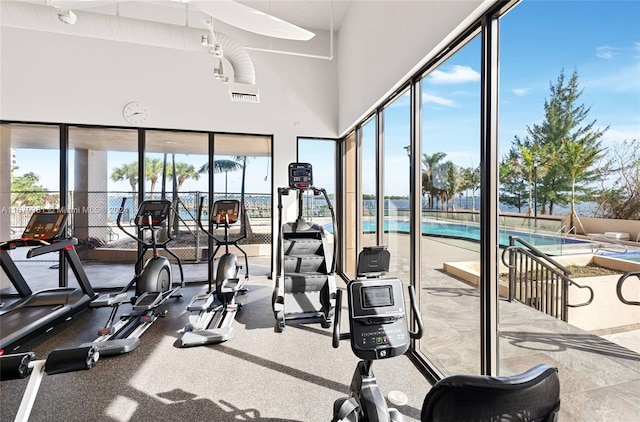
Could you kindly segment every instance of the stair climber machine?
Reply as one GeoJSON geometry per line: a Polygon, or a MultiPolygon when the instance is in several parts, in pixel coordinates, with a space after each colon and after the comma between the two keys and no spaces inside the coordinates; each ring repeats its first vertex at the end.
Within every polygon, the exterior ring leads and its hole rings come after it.
{"type": "Polygon", "coordinates": [[[237,200],[219,200],[215,202],[210,213],[210,227],[215,227],[213,232],[204,228],[201,220],[204,200],[201,196],[197,219],[199,226],[216,245],[214,252],[209,257],[208,264],[210,265],[208,290],[206,294],[194,296],[187,308],[190,312],[199,312],[195,318],[191,317],[180,342],[180,347],[185,347],[219,343],[229,340],[233,334],[232,324],[236,314],[241,305],[235,301],[238,294],[244,294],[247,290],[244,286],[249,279],[248,257],[245,251],[239,246],[238,242],[246,237],[246,227],[242,222],[239,235],[235,235],[230,241],[229,228],[240,219],[244,222],[244,212],[241,202],[237,200]],[[238,264],[237,256],[229,251],[229,246],[234,246],[243,253],[245,260],[245,272],[243,280],[237,276],[242,266],[238,264]],[[225,252],[219,259],[215,279],[215,291],[212,286],[213,276],[213,265],[214,257],[222,245],[225,252]],[[224,234],[222,238],[214,234],[223,226],[224,234]]]}
{"type": "MultiPolygon", "coordinates": [[[[413,286],[409,286],[410,304],[417,327],[417,332],[409,331],[408,320],[403,293],[403,283],[397,278],[381,278],[380,276],[388,271],[389,255],[386,247],[366,247],[361,253],[358,261],[358,279],[348,283],[347,287],[350,333],[340,333],[341,303],[342,290],[338,290],[332,346],[337,348],[341,339],[351,339],[351,349],[357,357],[363,360],[358,363],[352,378],[349,396],[334,401],[332,422],[402,422],[404,418],[397,409],[388,407],[372,370],[373,360],[390,358],[404,354],[409,348],[411,339],[417,339],[422,336],[423,326],[418,307],[415,300],[413,286]]],[[[400,392],[390,392],[389,396],[396,395],[395,400],[406,402],[406,396],[400,392]]]]}
{"type": "Polygon", "coordinates": [[[35,352],[27,352],[0,356],[0,381],[6,381],[30,377],[14,420],[16,422],[28,422],[44,374],[52,375],[90,369],[94,367],[99,358],[99,354],[95,347],[78,347],[80,348],[53,350],[46,359],[36,360],[35,352]]]}
{"type": "Polygon", "coordinates": [[[75,249],[78,239],[66,237],[67,220],[68,214],[63,210],[41,210],[33,214],[26,226],[21,238],[0,242],[0,265],[21,298],[0,309],[0,354],[16,352],[26,342],[33,337],[50,331],[58,324],[69,320],[78,313],[89,308],[90,302],[98,296],[92,288],[75,249]],[[26,254],[27,259],[59,251],[75,275],[79,288],[63,286],[45,289],[33,292],[13,260],[10,251],[20,247],[31,247],[26,254]]]}
{"type": "Polygon", "coordinates": [[[312,166],[307,163],[290,163],[288,169],[289,187],[278,188],[278,222],[277,267],[276,282],[272,300],[273,309],[277,324],[275,329],[279,332],[284,331],[287,320],[299,319],[309,321],[319,321],[323,328],[329,328],[333,317],[336,297],[335,262],[337,243],[335,236],[337,234],[335,212],[325,189],[313,187],[312,166]],[[321,195],[326,202],[331,215],[334,238],[333,249],[330,249],[324,227],[318,224],[305,221],[303,217],[303,198],[305,194],[314,198],[321,195]],[[298,215],[295,222],[282,223],[282,195],[288,195],[292,190],[296,194],[298,215]]]}
{"type": "Polygon", "coordinates": [[[135,268],[139,268],[147,251],[152,250],[152,257],[147,260],[142,268],[120,292],[101,295],[91,303],[91,308],[104,307],[112,307],[111,313],[104,328],[99,330],[99,336],[94,342],[86,343],[81,346],[95,346],[102,356],[111,356],[131,352],[140,345],[140,336],[160,317],[166,316],[167,310],[157,311],[170,297],[181,297],[180,287],[184,287],[183,269],[179,257],[166,246],[172,239],[170,235],[162,242],[157,241],[158,234],[165,226],[172,208],[169,200],[146,200],[141,203],[134,221],[137,231],[137,237],[130,233],[122,226],[121,221],[127,198],[123,198],[117,218],[117,226],[140,246],[135,268]],[[167,258],[158,253],[160,248],[176,259],[180,271],[181,283],[173,284],[171,264],[167,258]],[[132,304],[132,312],[120,316],[119,321],[115,321],[119,306],[127,301],[132,304]],[[135,296],[128,298],[128,290],[135,284],[135,296]]]}

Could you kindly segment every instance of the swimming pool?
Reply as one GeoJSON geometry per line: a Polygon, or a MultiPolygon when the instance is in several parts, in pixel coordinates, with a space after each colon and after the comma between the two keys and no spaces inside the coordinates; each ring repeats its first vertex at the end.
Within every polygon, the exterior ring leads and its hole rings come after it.
{"type": "MultiPolygon", "coordinates": [[[[461,223],[455,223],[435,221],[426,221],[422,223],[422,234],[427,236],[457,238],[478,241],[480,240],[480,230],[479,225],[473,225],[461,223]]],[[[581,240],[530,232],[511,230],[501,230],[499,234],[499,241],[500,245],[509,246],[509,236],[515,236],[519,237],[533,246],[555,246],[571,244],[589,244],[589,242],[581,240]]],[[[384,230],[387,231],[403,233],[409,233],[409,222],[397,220],[384,220],[384,230]]],[[[363,233],[373,233],[375,230],[375,222],[366,220],[363,224],[363,233]]]]}
{"type": "Polygon", "coordinates": [[[602,254],[602,256],[628,261],[639,263],[640,263],[640,251],[627,251],[626,253],[608,254],[602,254]]]}

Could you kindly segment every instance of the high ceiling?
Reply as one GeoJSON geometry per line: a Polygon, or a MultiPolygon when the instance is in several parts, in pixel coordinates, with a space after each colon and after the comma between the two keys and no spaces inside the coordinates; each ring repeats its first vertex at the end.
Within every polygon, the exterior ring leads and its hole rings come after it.
{"type": "MultiPolygon", "coordinates": [[[[208,17],[194,6],[189,6],[186,0],[144,0],[140,1],[82,0],[56,0],[64,6],[73,9],[74,3],[78,4],[77,8],[87,11],[102,13],[166,23],[183,25],[187,22],[186,17],[187,9],[189,12],[188,26],[206,28],[208,17]]],[[[352,0],[223,0],[237,2],[308,30],[329,30],[331,26],[331,20],[333,16],[333,29],[338,31],[352,0]]],[[[216,4],[222,0],[190,0],[202,3],[211,3],[214,9],[216,4]]],[[[26,2],[42,5],[46,0],[19,0],[26,2]]]]}

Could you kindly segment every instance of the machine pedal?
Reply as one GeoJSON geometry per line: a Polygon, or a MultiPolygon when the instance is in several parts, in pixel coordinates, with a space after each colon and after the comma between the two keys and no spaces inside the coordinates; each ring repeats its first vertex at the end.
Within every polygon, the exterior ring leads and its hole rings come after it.
{"type": "Polygon", "coordinates": [[[233,327],[223,327],[225,328],[205,329],[197,330],[185,332],[180,340],[181,344],[181,347],[197,346],[201,345],[225,342],[231,338],[233,334],[233,327]]]}
{"type": "Polygon", "coordinates": [[[95,299],[90,303],[90,307],[93,308],[112,306],[123,303],[127,300],[127,293],[125,292],[123,293],[118,293],[104,294],[95,299]]]}
{"type": "Polygon", "coordinates": [[[103,356],[112,356],[131,352],[139,346],[140,342],[140,338],[128,338],[124,339],[109,340],[85,343],[79,347],[86,347],[95,346],[100,354],[103,356]]]}
{"type": "Polygon", "coordinates": [[[206,311],[210,307],[214,300],[214,294],[206,294],[202,295],[194,296],[187,308],[188,311],[206,311]]]}

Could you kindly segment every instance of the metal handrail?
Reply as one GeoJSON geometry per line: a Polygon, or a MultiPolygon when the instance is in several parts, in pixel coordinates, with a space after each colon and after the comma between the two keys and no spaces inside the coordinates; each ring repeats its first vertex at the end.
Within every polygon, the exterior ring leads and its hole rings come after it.
{"type": "Polygon", "coordinates": [[[600,251],[605,251],[619,253],[628,253],[628,247],[624,244],[620,242],[610,238],[604,236],[596,235],[591,235],[590,238],[590,245],[592,253],[596,254],[600,251]],[[624,250],[622,251],[613,249],[605,247],[598,247],[594,249],[594,241],[595,239],[619,246],[624,250]]]}
{"type": "MultiPolygon", "coordinates": [[[[571,279],[567,274],[559,271],[551,266],[546,264],[541,257],[524,248],[517,246],[508,246],[503,252],[503,264],[504,262],[504,256],[507,250],[517,251],[525,254],[537,263],[541,264],[546,270],[550,271],[569,284],[581,289],[585,289],[589,290],[590,294],[589,300],[583,303],[575,304],[567,304],[568,307],[580,307],[590,305],[594,298],[594,290],[589,286],[580,284],[571,279]]],[[[559,268],[563,271],[567,271],[569,275],[571,271],[558,264],[559,268]]],[[[556,262],[547,256],[549,262],[556,262]]],[[[508,268],[513,268],[509,264],[505,263],[508,268]]]]}
{"type": "Polygon", "coordinates": [[[625,304],[630,305],[640,306],[640,302],[636,301],[630,301],[625,299],[622,294],[622,288],[625,281],[630,277],[635,276],[640,280],[640,271],[636,271],[632,272],[629,272],[622,275],[619,279],[617,283],[616,289],[616,293],[620,301],[625,304]]]}
{"type": "Polygon", "coordinates": [[[594,298],[594,290],[589,286],[580,285],[570,278],[571,271],[544,253],[518,237],[510,236],[510,246],[504,249],[501,257],[502,261],[509,269],[509,301],[518,300],[552,316],[568,321],[568,308],[582,307],[591,304],[594,298]],[[581,304],[568,304],[568,290],[570,285],[589,291],[589,299],[581,304]],[[558,309],[554,297],[560,297],[560,311],[558,316],[558,309]],[[519,264],[525,270],[518,270],[516,258],[517,253],[520,257],[519,264]],[[517,281],[521,281],[521,287],[517,291],[516,286],[517,281]],[[543,275],[544,280],[538,279],[538,275],[543,275]],[[522,246],[514,244],[520,242],[522,246]]]}

